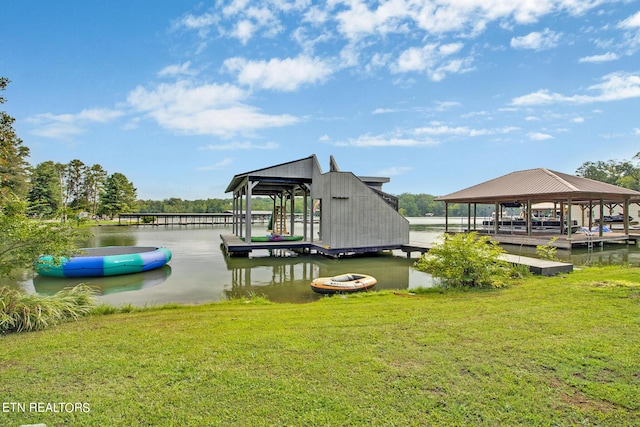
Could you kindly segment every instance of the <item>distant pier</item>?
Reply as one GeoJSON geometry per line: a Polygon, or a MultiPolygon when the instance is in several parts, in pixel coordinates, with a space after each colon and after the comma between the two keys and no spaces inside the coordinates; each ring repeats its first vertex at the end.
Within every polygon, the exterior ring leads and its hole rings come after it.
{"type": "MultiPolygon", "coordinates": [[[[229,212],[221,213],[121,213],[118,217],[118,224],[128,226],[177,226],[200,225],[229,225],[233,224],[234,214],[229,212]]],[[[271,212],[252,212],[251,217],[251,223],[266,223],[271,216],[271,212]]]]}

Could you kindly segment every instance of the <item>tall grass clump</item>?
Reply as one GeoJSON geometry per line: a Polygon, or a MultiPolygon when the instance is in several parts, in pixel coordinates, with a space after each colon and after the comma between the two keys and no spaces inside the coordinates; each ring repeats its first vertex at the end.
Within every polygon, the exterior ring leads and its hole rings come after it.
{"type": "Polygon", "coordinates": [[[445,288],[491,288],[504,286],[510,274],[507,263],[499,258],[505,252],[495,241],[486,236],[480,236],[475,232],[468,233],[445,234],[442,242],[434,245],[427,254],[422,255],[415,264],[415,268],[430,274],[445,288]]]}
{"type": "Polygon", "coordinates": [[[0,335],[18,332],[23,332],[41,330],[65,321],[76,320],[81,317],[92,313],[96,305],[94,296],[96,292],[88,286],[82,284],[75,287],[63,290],[52,296],[47,296],[28,294],[21,291],[6,287],[0,288],[0,335]]]}

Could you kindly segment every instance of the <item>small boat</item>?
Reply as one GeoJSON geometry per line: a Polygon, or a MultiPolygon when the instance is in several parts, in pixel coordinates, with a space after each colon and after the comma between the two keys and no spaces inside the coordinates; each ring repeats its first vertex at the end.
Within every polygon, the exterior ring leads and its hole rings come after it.
{"type": "Polygon", "coordinates": [[[80,249],[81,253],[69,258],[63,257],[60,263],[56,263],[53,257],[48,255],[40,256],[35,264],[36,272],[41,275],[59,277],[95,277],[137,273],[152,270],[166,265],[172,259],[172,253],[168,248],[154,247],[116,246],[108,247],[88,248],[80,249]]]}
{"type": "MultiPolygon", "coordinates": [[[[618,214],[616,215],[605,215],[603,218],[604,222],[615,223],[620,223],[624,222],[624,215],[622,214],[618,214]]],[[[628,219],[629,221],[633,221],[633,217],[629,216],[628,219]]]]}
{"type": "Polygon", "coordinates": [[[324,294],[347,293],[362,291],[367,291],[376,285],[377,281],[374,277],[368,275],[349,273],[332,277],[321,277],[314,279],[311,283],[312,290],[318,293],[324,294]]]}
{"type": "MultiPolygon", "coordinates": [[[[303,236],[295,235],[288,235],[270,234],[263,236],[252,236],[251,239],[252,242],[270,242],[291,241],[299,241],[303,239],[303,236]]],[[[241,239],[244,240],[244,238],[241,239]]]]}

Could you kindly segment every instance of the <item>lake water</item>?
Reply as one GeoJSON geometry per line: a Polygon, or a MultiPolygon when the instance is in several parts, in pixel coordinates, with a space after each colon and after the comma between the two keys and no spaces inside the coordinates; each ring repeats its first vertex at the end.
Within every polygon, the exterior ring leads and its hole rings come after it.
{"type": "MultiPolygon", "coordinates": [[[[324,297],[312,291],[309,285],[313,278],[351,272],[358,272],[372,275],[378,279],[377,289],[408,289],[433,286],[432,276],[412,268],[419,254],[414,253],[409,260],[401,250],[374,256],[331,259],[317,255],[300,255],[284,250],[272,251],[254,250],[249,258],[226,258],[221,248],[220,234],[231,234],[230,226],[212,226],[132,227],[104,226],[93,228],[94,237],[85,243],[86,247],[121,245],[134,246],[165,246],[173,252],[173,258],[169,265],[163,268],[143,273],[102,278],[50,278],[26,272],[18,279],[12,279],[8,284],[32,292],[52,294],[63,288],[81,283],[88,283],[100,290],[100,301],[114,305],[131,304],[140,306],[173,302],[195,304],[248,296],[266,296],[270,301],[304,303],[324,297]]],[[[614,245],[603,250],[559,252],[559,257],[576,265],[629,263],[640,266],[640,249],[625,245],[614,245]]],[[[444,218],[411,218],[410,241],[415,242],[432,243],[444,232],[444,218]]],[[[535,248],[506,248],[511,252],[535,257],[535,248]]],[[[465,218],[459,221],[449,219],[450,229],[462,228],[467,223],[465,218]]],[[[253,228],[256,236],[265,228],[256,224],[253,228]]]]}

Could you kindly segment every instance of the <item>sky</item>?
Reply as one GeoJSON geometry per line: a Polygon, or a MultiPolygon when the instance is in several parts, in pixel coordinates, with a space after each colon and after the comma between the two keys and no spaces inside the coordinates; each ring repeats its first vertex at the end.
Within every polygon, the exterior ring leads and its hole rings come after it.
{"type": "Polygon", "coordinates": [[[98,163],[109,173],[121,172],[136,186],[138,198],[160,200],[173,197],[187,200],[232,197],[224,191],[234,175],[315,155],[323,171],[328,171],[331,154],[341,169],[358,175],[390,177],[385,192],[445,195],[517,170],[544,168],[572,174],[585,162],[631,160],[640,150],[640,0],[396,0],[382,1],[336,0],[141,1],[115,0],[98,2],[23,0],[3,3],[0,30],[0,75],[10,79],[2,109],[16,119],[14,128],[29,150],[32,166],[48,160],[64,163],[77,159],[90,166],[98,163]]]}

